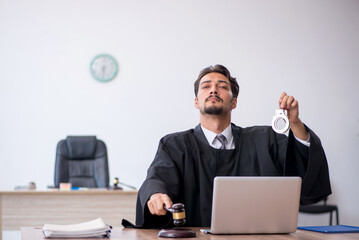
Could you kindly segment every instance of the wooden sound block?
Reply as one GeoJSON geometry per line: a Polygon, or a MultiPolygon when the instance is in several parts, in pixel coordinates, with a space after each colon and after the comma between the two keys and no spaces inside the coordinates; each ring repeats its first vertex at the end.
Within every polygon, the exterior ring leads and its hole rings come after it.
{"type": "Polygon", "coordinates": [[[162,229],[158,234],[159,237],[168,238],[195,238],[196,236],[196,232],[191,229],[162,229]]]}

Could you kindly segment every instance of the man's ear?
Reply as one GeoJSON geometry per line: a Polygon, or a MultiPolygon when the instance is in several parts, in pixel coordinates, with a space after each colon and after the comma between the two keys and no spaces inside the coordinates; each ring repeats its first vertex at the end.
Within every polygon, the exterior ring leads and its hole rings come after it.
{"type": "Polygon", "coordinates": [[[231,109],[235,109],[237,105],[237,98],[233,98],[232,101],[231,109]]]}
{"type": "Polygon", "coordinates": [[[195,108],[198,109],[199,109],[198,102],[198,100],[196,96],[195,99],[195,108]]]}

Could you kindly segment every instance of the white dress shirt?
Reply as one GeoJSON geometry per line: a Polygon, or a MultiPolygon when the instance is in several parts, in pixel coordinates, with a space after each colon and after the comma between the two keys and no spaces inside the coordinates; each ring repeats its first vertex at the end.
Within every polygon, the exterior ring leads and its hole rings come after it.
{"type": "MultiPolygon", "coordinates": [[[[201,125],[201,128],[207,140],[211,147],[218,149],[220,149],[222,145],[220,141],[215,137],[218,135],[219,135],[205,128],[201,125]]],[[[235,144],[234,144],[232,131],[231,124],[229,124],[229,126],[221,133],[220,134],[224,135],[226,137],[225,146],[227,150],[230,149],[235,149],[235,144]]],[[[301,140],[294,136],[297,141],[304,145],[308,147],[310,146],[310,133],[309,136],[307,140],[301,140]]],[[[288,130],[285,135],[287,135],[288,137],[289,132],[288,130]]]]}
{"type": "MultiPolygon", "coordinates": [[[[202,130],[206,138],[209,143],[213,148],[220,149],[222,145],[220,141],[215,137],[218,135],[219,135],[201,126],[202,130]]],[[[225,136],[226,137],[225,146],[226,149],[235,149],[235,144],[234,144],[232,131],[231,124],[229,124],[229,125],[221,134],[225,136]]]]}

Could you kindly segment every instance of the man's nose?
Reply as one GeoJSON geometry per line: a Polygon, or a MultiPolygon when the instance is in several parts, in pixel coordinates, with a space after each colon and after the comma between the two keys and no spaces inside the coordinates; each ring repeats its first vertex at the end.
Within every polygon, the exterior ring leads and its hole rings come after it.
{"type": "Polygon", "coordinates": [[[217,95],[217,86],[212,86],[210,93],[212,96],[213,94],[217,95]]]}

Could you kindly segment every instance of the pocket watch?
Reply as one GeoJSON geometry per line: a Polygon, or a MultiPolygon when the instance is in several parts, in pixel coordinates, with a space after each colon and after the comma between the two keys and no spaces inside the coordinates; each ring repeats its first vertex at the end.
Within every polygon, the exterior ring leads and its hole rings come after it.
{"type": "Polygon", "coordinates": [[[118,72],[118,66],[117,62],[114,57],[108,54],[100,54],[96,56],[95,56],[90,65],[90,70],[93,77],[97,80],[101,82],[107,82],[115,78],[118,72]]]}

